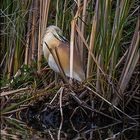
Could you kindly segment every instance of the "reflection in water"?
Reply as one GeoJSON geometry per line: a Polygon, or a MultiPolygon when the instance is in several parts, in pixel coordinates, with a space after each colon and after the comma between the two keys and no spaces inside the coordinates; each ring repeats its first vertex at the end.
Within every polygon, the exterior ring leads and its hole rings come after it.
{"type": "MultiPolygon", "coordinates": [[[[137,138],[140,131],[138,127],[134,121],[132,120],[128,120],[125,116],[123,120],[119,118],[121,114],[117,115],[112,110],[110,115],[110,112],[105,109],[104,110],[100,110],[100,113],[99,113],[95,111],[94,113],[89,110],[77,105],[78,104],[71,103],[73,104],[66,104],[62,107],[63,113],[63,118],[61,115],[59,106],[51,106],[50,104],[38,103],[30,107],[15,113],[10,116],[6,117],[2,117],[1,121],[2,132],[1,130],[2,138],[4,140],[11,139],[20,140],[18,139],[29,140],[56,140],[59,138],[69,140],[104,140],[104,139],[108,140],[117,139],[126,140],[130,139],[137,138]],[[113,113],[116,118],[111,117],[113,113]],[[62,128],[60,127],[62,124],[62,128]]],[[[123,118],[122,115],[121,118],[123,118]]]]}
{"type": "MultiPolygon", "coordinates": [[[[138,135],[140,131],[136,125],[125,125],[122,123],[113,123],[108,125],[102,126],[97,126],[94,121],[92,122],[88,121],[87,119],[86,123],[81,122],[82,119],[82,122],[84,118],[80,118],[77,122],[74,120],[73,124],[70,124],[73,122],[67,121],[69,120],[64,120],[63,126],[61,132],[61,139],[63,138],[67,140],[68,139],[69,140],[73,139],[73,140],[77,139],[84,140],[88,139],[89,140],[102,140],[107,139],[105,140],[119,139],[123,140],[128,139],[138,138],[138,135]]],[[[35,119],[32,115],[32,118],[28,121],[30,122],[23,122],[16,119],[10,118],[3,118],[2,125],[6,124],[6,129],[1,131],[2,136],[3,140],[11,139],[15,139],[17,140],[21,139],[28,140],[39,140],[37,139],[44,140],[50,140],[52,139],[57,140],[58,136],[59,126],[59,124],[53,124],[52,122],[48,122],[48,120],[43,122],[39,122],[35,116],[35,119]],[[28,123],[29,127],[25,124],[28,123]]],[[[57,120],[52,120],[55,121],[57,120]]]]}

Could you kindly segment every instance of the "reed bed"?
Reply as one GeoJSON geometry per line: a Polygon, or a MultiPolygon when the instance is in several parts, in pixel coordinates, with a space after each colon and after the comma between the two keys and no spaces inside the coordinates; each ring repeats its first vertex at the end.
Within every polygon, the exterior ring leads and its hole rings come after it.
{"type": "MultiPolygon", "coordinates": [[[[6,0],[0,2],[1,8],[1,39],[0,65],[1,107],[1,115],[2,117],[11,115],[13,113],[18,113],[27,108],[34,105],[38,101],[45,99],[47,103],[53,106],[59,106],[61,118],[57,139],[60,139],[63,120],[63,108],[67,103],[76,102],[78,106],[81,106],[85,112],[90,110],[90,114],[94,116],[94,112],[108,117],[114,110],[117,112],[110,116],[117,121],[121,121],[121,118],[118,118],[117,113],[121,116],[124,116],[137,124],[137,116],[139,112],[138,109],[138,104],[140,100],[139,95],[139,59],[140,55],[139,40],[139,17],[138,13],[139,9],[138,4],[138,0],[118,0],[114,1],[110,0],[61,0],[20,0],[6,0]],[[75,47],[79,52],[80,56],[86,76],[86,80],[82,83],[79,83],[71,79],[70,82],[65,79],[64,75],[55,79],[54,73],[48,66],[42,55],[42,39],[45,30],[48,25],[56,25],[62,29],[64,36],[70,41],[70,74],[73,78],[73,52],[75,47]],[[104,112],[104,107],[111,113],[104,112]],[[97,109],[93,108],[97,105],[97,109]]],[[[7,130],[2,129],[2,135],[7,135],[7,130]]],[[[77,111],[76,107],[71,116],[77,111]]],[[[12,137],[17,137],[13,135],[12,137]]]]}

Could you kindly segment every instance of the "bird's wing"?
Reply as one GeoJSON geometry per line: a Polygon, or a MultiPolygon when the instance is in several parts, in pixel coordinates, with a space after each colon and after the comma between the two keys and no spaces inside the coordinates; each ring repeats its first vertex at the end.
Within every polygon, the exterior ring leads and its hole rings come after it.
{"type": "MultiPolygon", "coordinates": [[[[70,48],[69,43],[62,43],[64,42],[60,43],[60,44],[57,48],[59,58],[62,64],[63,63],[69,70],[70,68],[70,48]]],[[[74,49],[74,64],[73,62],[74,66],[74,70],[77,71],[80,69],[82,69],[82,66],[79,51],[78,53],[76,49],[74,49]]]]}
{"type": "MultiPolygon", "coordinates": [[[[58,47],[57,46],[54,50],[53,48],[53,53],[56,60],[57,60],[58,64],[60,64],[65,73],[70,73],[70,48],[69,43],[65,43],[61,42],[58,47]]],[[[79,56],[78,51],[77,53],[75,48],[74,53],[74,61],[73,70],[75,74],[80,75],[78,76],[82,79],[84,79],[84,75],[85,77],[83,69],[81,62],[80,55],[79,56]]]]}

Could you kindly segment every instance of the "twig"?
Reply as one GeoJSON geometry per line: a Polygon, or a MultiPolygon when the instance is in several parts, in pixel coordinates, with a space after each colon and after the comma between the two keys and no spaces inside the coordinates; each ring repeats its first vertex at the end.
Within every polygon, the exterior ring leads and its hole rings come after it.
{"type": "Polygon", "coordinates": [[[12,114],[12,113],[20,111],[27,108],[28,107],[24,107],[17,109],[3,113],[1,114],[3,115],[12,114]]]}
{"type": "Polygon", "coordinates": [[[91,130],[92,132],[101,130],[106,129],[110,127],[114,126],[120,123],[121,122],[116,122],[102,127],[96,128],[92,129],[94,130],[88,129],[90,130],[85,131],[85,134],[90,132],[91,130]]]}
{"type": "Polygon", "coordinates": [[[118,122],[119,122],[121,121],[108,115],[103,113],[104,112],[101,112],[95,109],[91,109],[93,108],[91,107],[85,103],[85,102],[80,100],[74,92],[72,91],[73,92],[69,93],[78,104],[83,107],[89,110],[97,113],[107,117],[114,120],[118,122]]]}
{"type": "Polygon", "coordinates": [[[61,131],[63,123],[63,115],[62,102],[62,96],[64,87],[61,87],[60,90],[60,104],[59,102],[60,106],[60,110],[61,118],[61,122],[59,127],[58,134],[57,136],[58,140],[60,140],[61,136],[60,138],[61,132],[61,131]]]}
{"type": "Polygon", "coordinates": [[[50,104],[52,104],[55,99],[60,92],[61,92],[62,88],[60,88],[55,95],[51,101],[50,104]]]}
{"type": "Polygon", "coordinates": [[[103,100],[112,107],[119,111],[120,112],[124,115],[128,117],[130,119],[134,121],[138,124],[138,122],[130,116],[121,110],[110,102],[101,96],[101,95],[94,91],[90,88],[89,87],[84,85],[84,87],[85,87],[93,93],[103,100]]]}
{"type": "Polygon", "coordinates": [[[22,88],[15,90],[4,92],[3,91],[0,95],[0,97],[10,95],[16,93],[21,93],[19,92],[29,90],[29,87],[24,87],[26,88],[22,88]]]}
{"type": "Polygon", "coordinates": [[[7,52],[6,52],[0,64],[0,68],[1,68],[4,62],[7,55],[7,52]]]}
{"type": "MultiPolygon", "coordinates": [[[[72,127],[74,131],[79,132],[85,129],[87,127],[85,126],[79,130],[77,130],[72,122],[72,118],[76,111],[78,110],[79,106],[75,108],[70,117],[70,122],[72,127]]],[[[85,111],[82,107],[81,109],[86,113],[85,111]]],[[[86,114],[86,115],[87,115],[88,114],[86,114]]]]}
{"type": "Polygon", "coordinates": [[[138,85],[138,86],[135,90],[135,92],[134,90],[131,96],[130,94],[130,97],[125,104],[125,108],[134,96],[135,95],[137,90],[139,89],[140,85],[138,85]]]}
{"type": "Polygon", "coordinates": [[[133,128],[137,126],[138,125],[135,125],[131,126],[127,128],[122,131],[115,134],[111,137],[104,140],[112,140],[113,137],[113,139],[116,138],[116,136],[120,135],[120,134],[125,132],[125,131],[133,128]]]}
{"type": "Polygon", "coordinates": [[[53,135],[49,129],[48,132],[50,135],[52,140],[55,140],[53,136],[53,135]]]}

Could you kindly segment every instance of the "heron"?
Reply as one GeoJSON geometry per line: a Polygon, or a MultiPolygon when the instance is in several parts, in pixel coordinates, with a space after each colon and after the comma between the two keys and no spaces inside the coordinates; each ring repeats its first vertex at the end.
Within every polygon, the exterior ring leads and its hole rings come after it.
{"type": "MultiPolygon", "coordinates": [[[[44,56],[47,61],[50,68],[57,73],[61,73],[63,71],[66,76],[69,77],[70,77],[70,46],[68,40],[63,36],[62,31],[59,27],[52,25],[47,27],[43,37],[43,52],[44,56]],[[61,66],[62,70],[61,72],[60,68],[61,66]]],[[[74,54],[73,59],[74,57],[73,68],[73,78],[79,81],[80,82],[85,80],[85,75],[81,61],[79,52],[75,49],[74,50],[74,54]]]]}

